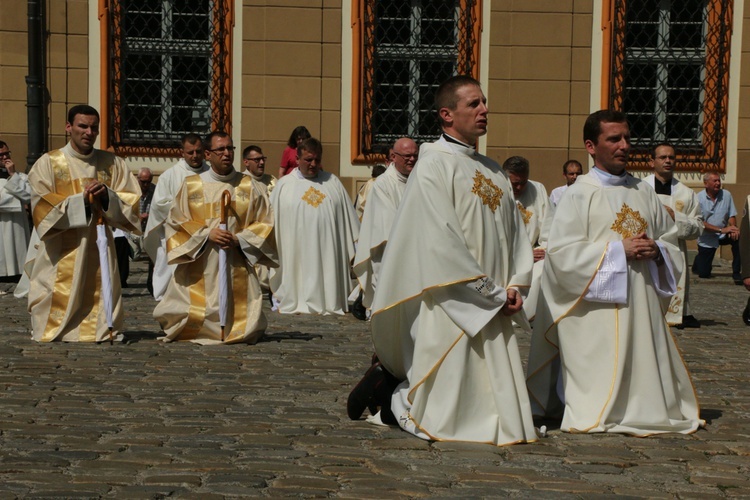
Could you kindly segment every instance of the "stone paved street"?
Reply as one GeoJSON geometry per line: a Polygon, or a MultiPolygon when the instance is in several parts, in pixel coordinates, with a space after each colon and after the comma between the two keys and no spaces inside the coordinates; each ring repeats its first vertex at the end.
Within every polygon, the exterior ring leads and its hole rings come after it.
{"type": "MultiPolygon", "coordinates": [[[[609,495],[693,498],[750,497],[750,403],[748,350],[750,330],[739,317],[749,294],[741,287],[733,285],[727,267],[720,268],[715,279],[694,281],[694,313],[704,323],[701,329],[676,331],[680,347],[689,366],[708,427],[691,436],[637,438],[614,435],[567,435],[555,430],[539,443],[498,448],[485,445],[425,442],[394,428],[382,428],[346,418],[346,397],[369,363],[371,352],[368,325],[351,317],[283,316],[269,312],[268,336],[256,346],[200,346],[188,343],[164,344],[156,339],[158,327],[151,317],[154,302],[146,295],[144,265],[134,264],[125,298],[127,342],[120,344],[38,344],[31,341],[25,303],[9,294],[0,297],[4,316],[0,321],[0,498],[198,498],[302,496],[359,498],[482,497],[573,498],[609,495]]],[[[528,336],[521,334],[522,356],[528,355],[528,336]]],[[[11,290],[11,284],[0,283],[0,290],[11,290]]]]}

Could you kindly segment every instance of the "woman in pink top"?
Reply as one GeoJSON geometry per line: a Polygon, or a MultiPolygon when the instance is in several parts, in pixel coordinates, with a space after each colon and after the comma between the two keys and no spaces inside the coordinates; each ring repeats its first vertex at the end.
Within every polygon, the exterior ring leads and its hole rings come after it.
{"type": "Polygon", "coordinates": [[[298,126],[292,131],[286,147],[282,155],[281,163],[279,171],[279,178],[289,173],[298,166],[297,157],[297,148],[300,143],[311,136],[307,128],[303,126],[298,126]]]}

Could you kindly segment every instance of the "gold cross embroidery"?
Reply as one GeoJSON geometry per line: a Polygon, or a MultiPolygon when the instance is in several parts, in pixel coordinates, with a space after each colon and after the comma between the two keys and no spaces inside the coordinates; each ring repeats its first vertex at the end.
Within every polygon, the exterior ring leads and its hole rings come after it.
{"type": "Polygon", "coordinates": [[[477,170],[474,177],[474,185],[471,192],[475,194],[481,199],[482,203],[490,208],[494,212],[495,212],[500,203],[504,192],[488,178],[483,175],[477,170]]]}
{"type": "Polygon", "coordinates": [[[621,210],[617,215],[617,218],[611,227],[611,229],[621,235],[623,239],[631,237],[643,232],[647,229],[648,224],[638,211],[632,210],[627,204],[623,203],[621,210]]]}
{"type": "Polygon", "coordinates": [[[534,213],[529,210],[528,210],[519,202],[517,202],[517,207],[523,219],[524,225],[528,225],[533,214],[534,213]]]}
{"type": "Polygon", "coordinates": [[[306,202],[310,205],[316,208],[323,202],[326,197],[323,193],[311,186],[305,193],[301,199],[306,202]]]}

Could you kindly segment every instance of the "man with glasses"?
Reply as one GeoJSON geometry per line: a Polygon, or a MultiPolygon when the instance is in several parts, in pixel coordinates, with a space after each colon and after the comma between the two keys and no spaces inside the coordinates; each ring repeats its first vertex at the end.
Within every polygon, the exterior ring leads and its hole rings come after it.
{"type": "Polygon", "coordinates": [[[276,252],[273,228],[273,216],[268,199],[259,183],[234,168],[234,147],[230,135],[220,131],[214,131],[206,139],[210,169],[200,174],[187,177],[176,194],[165,225],[169,261],[176,269],[163,298],[157,305],[153,314],[166,335],[164,341],[184,340],[204,344],[221,343],[220,295],[226,292],[227,302],[224,343],[256,343],[262,336],[267,324],[262,308],[262,296],[258,279],[253,269],[255,264],[276,266],[276,252]],[[220,228],[222,196],[226,190],[231,196],[226,229],[220,228]],[[219,275],[220,251],[226,252],[228,272],[224,282],[219,275]]]}
{"type": "Polygon", "coordinates": [[[158,301],[162,299],[174,271],[174,266],[170,266],[167,261],[167,255],[164,225],[175,196],[183,181],[187,176],[204,173],[210,168],[205,161],[203,141],[199,135],[190,132],[182,138],[181,159],[173,166],[160,175],[153,195],[147,224],[144,236],[144,245],[154,265],[152,286],[154,298],[158,301]]]}
{"type": "Polygon", "coordinates": [[[270,174],[265,173],[265,166],[267,159],[260,147],[255,145],[248,145],[243,151],[243,164],[245,167],[245,172],[253,178],[264,185],[268,194],[272,191],[276,184],[277,178],[270,174]]]}
{"type": "Polygon", "coordinates": [[[392,149],[391,162],[385,172],[375,180],[368,196],[367,206],[362,218],[356,256],[354,262],[354,270],[363,292],[362,303],[368,309],[371,305],[383,254],[392,225],[409,177],[418,158],[418,146],[411,138],[403,137],[395,142],[392,149]]]}
{"type": "Polygon", "coordinates": [[[99,133],[99,112],[89,105],[76,105],[68,111],[66,131],[70,136],[70,142],[61,149],[44,154],[33,166],[28,176],[32,191],[32,214],[39,241],[31,270],[28,303],[34,340],[42,342],[60,341],[73,342],[100,342],[109,338],[110,334],[102,294],[99,252],[97,245],[97,212],[101,213],[109,241],[108,265],[112,279],[113,333],[120,339],[124,318],[120,286],[110,228],[118,228],[128,232],[141,233],[138,211],[139,190],[135,179],[122,159],[109,152],[93,148],[99,133]]]}
{"type": "Polygon", "coordinates": [[[271,288],[274,294],[275,307],[283,314],[305,313],[312,314],[344,314],[348,309],[348,296],[352,289],[350,265],[354,255],[354,242],[358,239],[359,223],[350,198],[343,185],[335,175],[322,170],[322,144],[317,139],[311,138],[302,142],[298,148],[298,167],[280,179],[270,196],[274,211],[277,244],[279,251],[280,267],[271,271],[271,288]]]}
{"type": "Polygon", "coordinates": [[[0,247],[0,277],[22,275],[30,233],[26,207],[30,203],[31,191],[26,174],[17,171],[8,146],[4,141],[0,141],[0,231],[2,235],[2,243],[0,247]]]}

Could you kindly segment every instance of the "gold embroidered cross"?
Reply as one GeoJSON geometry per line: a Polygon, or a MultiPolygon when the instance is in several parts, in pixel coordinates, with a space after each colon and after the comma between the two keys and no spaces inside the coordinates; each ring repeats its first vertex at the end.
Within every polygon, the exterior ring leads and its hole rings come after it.
{"type": "Polygon", "coordinates": [[[533,214],[534,213],[529,210],[528,210],[519,202],[517,202],[517,207],[523,219],[524,225],[528,225],[533,214]]]}
{"type": "Polygon", "coordinates": [[[310,205],[317,208],[324,200],[326,197],[326,195],[315,188],[311,186],[305,193],[301,199],[306,202],[310,205]]]}
{"type": "Polygon", "coordinates": [[[623,239],[631,237],[643,232],[647,229],[648,224],[638,211],[635,211],[629,207],[626,203],[623,203],[622,207],[614,223],[612,224],[611,229],[621,235],[623,239]]]}
{"type": "Polygon", "coordinates": [[[504,192],[487,177],[476,171],[474,178],[474,185],[471,192],[475,194],[481,199],[482,203],[490,208],[494,212],[495,212],[500,203],[504,192]]]}

